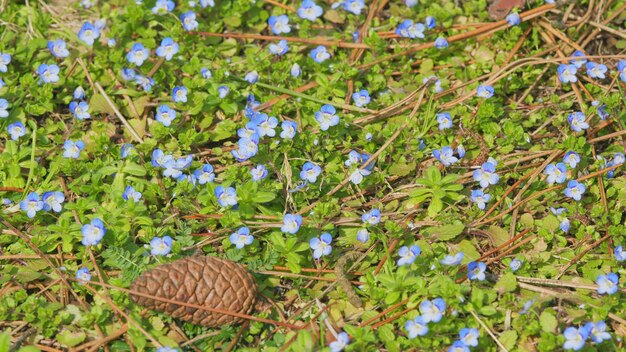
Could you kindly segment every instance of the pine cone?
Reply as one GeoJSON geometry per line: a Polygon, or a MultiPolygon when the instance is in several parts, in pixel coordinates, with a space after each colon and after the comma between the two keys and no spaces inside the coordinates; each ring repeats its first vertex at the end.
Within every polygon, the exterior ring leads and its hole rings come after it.
{"type": "MultiPolygon", "coordinates": [[[[215,257],[201,256],[195,256],[158,266],[144,273],[132,283],[131,289],[136,292],[192,304],[239,313],[250,314],[254,308],[257,297],[257,287],[251,274],[242,266],[236,263],[215,257]]],[[[196,324],[211,327],[215,327],[235,323],[241,323],[243,319],[228,315],[173,304],[131,294],[131,298],[135,303],[157,311],[164,312],[176,318],[196,324]]]]}

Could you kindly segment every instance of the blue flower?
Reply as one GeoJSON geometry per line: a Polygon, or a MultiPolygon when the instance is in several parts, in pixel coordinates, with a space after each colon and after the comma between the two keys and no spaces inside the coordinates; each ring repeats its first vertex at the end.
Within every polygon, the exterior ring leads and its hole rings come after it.
{"type": "Polygon", "coordinates": [[[594,100],[593,102],[592,100],[592,106],[596,106],[597,107],[596,109],[597,113],[601,120],[606,120],[610,115],[606,110],[607,106],[603,104],[601,106],[600,103],[598,100],[594,100]]]}
{"type": "Polygon", "coordinates": [[[44,192],[42,196],[43,206],[43,210],[48,211],[61,212],[62,208],[62,204],[65,199],[64,193],[57,191],[44,192]]]}
{"type": "MultiPolygon", "coordinates": [[[[626,60],[621,60],[618,62],[617,69],[620,75],[620,79],[625,82],[626,82],[626,60]]],[[[0,63],[0,67],[1,69],[1,65],[0,63]]]]}
{"type": "Polygon", "coordinates": [[[78,86],[74,91],[73,96],[75,100],[81,100],[85,99],[86,95],[86,93],[84,89],[80,86],[78,86]]]}
{"type": "Polygon", "coordinates": [[[300,65],[298,63],[294,63],[291,68],[290,73],[292,77],[296,78],[300,76],[302,72],[301,69],[300,65]]]}
{"type": "Polygon", "coordinates": [[[71,140],[66,140],[68,141],[65,141],[63,146],[65,150],[64,151],[63,156],[66,158],[72,158],[76,159],[80,157],[80,152],[84,149],[85,145],[83,141],[82,140],[78,140],[75,142],[71,140]]]}
{"type": "Polygon", "coordinates": [[[429,330],[428,327],[428,323],[423,316],[419,316],[412,320],[408,320],[405,324],[405,328],[408,332],[407,336],[409,339],[413,339],[418,336],[423,336],[427,334],[429,330]]]}
{"type": "Polygon", "coordinates": [[[195,170],[193,174],[197,180],[200,185],[205,184],[209,182],[213,182],[215,175],[213,172],[214,170],[211,164],[205,164],[199,169],[195,170]]]}
{"type": "Polygon", "coordinates": [[[485,280],[486,275],[485,277],[486,264],[482,262],[477,262],[473,261],[468,264],[468,278],[471,280],[476,280],[481,281],[485,280]]]}
{"type": "MultiPolygon", "coordinates": [[[[158,352],[179,352],[176,348],[168,347],[170,346],[166,346],[164,347],[160,347],[155,351],[158,352]]],[[[201,0],[201,4],[203,1],[204,0],[201,0]]],[[[213,0],[208,0],[211,1],[213,0]]]]}
{"type": "Polygon", "coordinates": [[[459,159],[454,156],[453,155],[453,149],[449,146],[444,146],[441,150],[437,150],[439,149],[433,151],[433,157],[437,160],[441,162],[444,166],[449,166],[452,164],[457,162],[458,160],[459,159]]]}
{"type": "Polygon", "coordinates": [[[162,256],[166,255],[170,253],[173,242],[172,238],[169,236],[165,236],[161,238],[155,237],[150,241],[151,255],[156,256],[162,256]]]}
{"type": "Polygon", "coordinates": [[[357,185],[361,183],[365,175],[366,176],[371,175],[371,171],[366,169],[361,169],[359,168],[354,170],[351,174],[349,179],[351,183],[357,184],[357,185]]]}
{"type": "Polygon", "coordinates": [[[564,330],[563,335],[566,340],[563,345],[563,349],[568,350],[579,350],[583,348],[585,344],[585,342],[589,336],[590,332],[587,328],[583,327],[577,328],[573,327],[569,327],[564,330]]]}
{"type": "Polygon", "coordinates": [[[188,89],[184,86],[177,86],[173,88],[172,93],[172,98],[174,102],[179,103],[186,103],[188,99],[187,100],[188,89]]]}
{"type": "Polygon", "coordinates": [[[91,281],[91,275],[89,271],[86,267],[81,267],[81,268],[77,270],[75,276],[76,278],[79,282],[79,284],[83,284],[88,282],[91,281]]]}
{"type": "Polygon", "coordinates": [[[268,173],[268,172],[264,165],[260,164],[254,168],[250,171],[252,178],[253,181],[259,181],[267,177],[268,173]]]}
{"type": "Polygon", "coordinates": [[[345,10],[352,13],[359,16],[363,8],[365,8],[365,4],[363,0],[345,0],[341,3],[343,6],[344,10],[345,10]]]}
{"type": "Polygon", "coordinates": [[[349,167],[355,164],[357,164],[361,162],[361,154],[358,152],[354,150],[353,150],[349,152],[348,157],[348,158],[344,163],[345,166],[349,167]]]}
{"type": "Polygon", "coordinates": [[[237,249],[242,249],[244,246],[252,244],[254,240],[254,236],[250,235],[250,231],[248,227],[239,228],[237,232],[231,234],[229,238],[230,242],[235,245],[237,249]]]}
{"type": "Polygon", "coordinates": [[[435,48],[442,49],[447,48],[449,45],[448,41],[445,37],[441,36],[440,36],[435,40],[434,45],[435,48]]]}
{"type": "Polygon", "coordinates": [[[112,48],[113,47],[116,45],[116,40],[114,38],[111,38],[107,39],[107,46],[112,48]]]}
{"type": "Polygon", "coordinates": [[[332,126],[336,126],[339,122],[339,118],[336,114],[336,109],[331,105],[326,104],[321,107],[320,110],[315,113],[315,119],[320,125],[320,129],[323,131],[329,130],[327,129],[332,126]]]}
{"type": "Polygon", "coordinates": [[[53,41],[48,41],[47,47],[53,56],[59,58],[64,58],[68,56],[69,56],[69,52],[67,48],[66,47],[66,43],[62,39],[58,39],[53,41]]]}
{"type": "Polygon", "coordinates": [[[88,103],[84,101],[79,102],[73,101],[68,105],[70,110],[78,120],[90,119],[89,107],[88,103]]]}
{"type": "Polygon", "coordinates": [[[596,280],[596,283],[598,286],[597,290],[598,294],[606,294],[610,295],[614,294],[618,291],[619,285],[618,287],[619,279],[618,274],[610,273],[606,275],[599,275],[596,280]]]}
{"type": "Polygon", "coordinates": [[[420,2],[417,0],[404,0],[405,5],[410,8],[415,6],[420,2]]]}
{"type": "Polygon", "coordinates": [[[123,159],[128,157],[133,150],[135,150],[134,146],[132,144],[126,143],[122,145],[120,149],[120,157],[123,159]]]}
{"type": "Polygon", "coordinates": [[[367,105],[371,100],[369,93],[367,90],[361,90],[361,91],[353,93],[352,98],[354,102],[357,107],[362,107],[367,105]]]}
{"type": "Polygon", "coordinates": [[[616,260],[619,261],[625,261],[626,259],[626,251],[623,250],[623,246],[619,245],[621,246],[617,246],[614,250],[614,255],[616,260]]]}
{"type": "Polygon", "coordinates": [[[157,108],[157,112],[155,118],[155,119],[160,122],[166,127],[170,126],[173,120],[176,119],[177,115],[176,111],[166,105],[161,105],[157,108]]]}
{"type": "Polygon", "coordinates": [[[585,58],[580,58],[579,60],[579,57],[585,57],[586,55],[585,53],[579,50],[577,50],[571,55],[572,59],[570,59],[569,63],[575,66],[577,69],[580,68],[588,62],[589,61],[585,58]]]}
{"type": "Polygon", "coordinates": [[[23,123],[18,121],[14,123],[7,126],[7,131],[10,135],[12,140],[18,140],[18,139],[26,134],[26,129],[23,123]]]}
{"type": "Polygon", "coordinates": [[[332,342],[329,344],[330,350],[332,352],[339,352],[343,351],[343,349],[349,345],[350,341],[348,334],[344,332],[342,332],[337,335],[337,340],[332,342]]]}
{"type": "Polygon", "coordinates": [[[463,252],[459,252],[454,255],[446,255],[444,259],[440,260],[440,263],[444,265],[453,266],[460,265],[463,258],[464,258],[464,254],[463,252]]]}
{"type": "Polygon", "coordinates": [[[606,65],[602,64],[597,64],[593,62],[587,62],[586,65],[587,72],[588,76],[592,78],[603,79],[606,77],[605,74],[606,73],[608,69],[606,65]]]}
{"type": "Polygon", "coordinates": [[[135,43],[131,48],[126,57],[128,62],[136,64],[137,66],[141,66],[145,60],[149,58],[149,50],[145,48],[143,44],[139,43],[135,43]]]}
{"type": "Polygon", "coordinates": [[[157,0],[155,5],[152,9],[153,14],[160,14],[160,15],[173,11],[175,4],[173,1],[169,0],[157,0]]]}
{"type": "Polygon", "coordinates": [[[278,44],[271,43],[268,47],[270,54],[281,56],[288,52],[288,46],[287,41],[283,39],[278,42],[278,44]]]}
{"type": "Polygon", "coordinates": [[[327,50],[325,46],[318,46],[310,52],[310,55],[313,60],[317,63],[321,63],[325,61],[330,58],[330,55],[327,50]]]}
{"type": "Polygon", "coordinates": [[[572,64],[560,64],[557,69],[557,71],[559,78],[562,83],[574,83],[578,80],[576,75],[577,71],[577,66],[576,66],[572,64]]]}
{"type": "Polygon", "coordinates": [[[131,186],[127,186],[121,197],[125,200],[133,200],[133,202],[139,202],[142,197],[142,193],[141,193],[137,191],[131,186]]]}
{"type": "Polygon", "coordinates": [[[396,34],[402,37],[414,39],[417,38],[425,38],[424,34],[425,26],[421,23],[414,23],[410,20],[403,20],[398,26],[395,31],[396,34]]]}
{"type": "Polygon", "coordinates": [[[566,176],[567,168],[565,163],[558,163],[556,164],[552,163],[548,165],[545,170],[543,174],[547,175],[547,182],[550,184],[556,183],[560,184],[566,182],[566,176]]]}
{"type": "Polygon", "coordinates": [[[523,309],[518,313],[522,315],[527,313],[536,301],[536,299],[531,299],[533,300],[529,300],[524,303],[523,308],[523,309]]]}
{"type": "Polygon", "coordinates": [[[223,99],[224,98],[229,94],[230,90],[229,86],[223,85],[219,87],[218,88],[218,94],[219,98],[223,99]]]}
{"type": "Polygon", "coordinates": [[[573,151],[569,151],[564,155],[563,159],[563,163],[567,164],[572,169],[576,167],[577,165],[581,160],[580,155],[577,153],[573,151]]]}
{"type": "Polygon", "coordinates": [[[257,132],[260,138],[261,137],[267,136],[272,137],[276,136],[275,135],[275,129],[278,125],[278,121],[276,117],[272,116],[268,118],[268,115],[262,113],[258,113],[251,121],[253,123],[257,125],[257,132]]]}
{"type": "Polygon", "coordinates": [[[425,20],[426,27],[429,29],[434,29],[436,26],[436,21],[434,17],[432,16],[427,16],[425,20]]]}
{"type": "MultiPolygon", "coordinates": [[[[459,158],[463,158],[465,156],[466,152],[464,146],[461,144],[459,144],[456,149],[457,153],[459,156],[459,158]]],[[[425,147],[422,140],[420,140],[420,150],[424,149],[425,147]]]]}
{"type": "Polygon", "coordinates": [[[289,19],[287,15],[281,15],[277,16],[270,16],[268,20],[268,24],[273,34],[278,35],[284,33],[289,33],[291,30],[289,23],[289,19]]]}
{"type": "Polygon", "coordinates": [[[443,298],[436,298],[432,301],[428,300],[425,300],[421,303],[419,308],[423,318],[423,322],[432,322],[436,323],[441,320],[446,309],[446,304],[443,298]]]}
{"type": "Polygon", "coordinates": [[[484,210],[486,206],[486,203],[490,202],[491,196],[491,195],[487,193],[486,192],[485,194],[483,190],[472,190],[470,197],[470,200],[477,205],[480,210],[484,210]]]}
{"type": "Polygon", "coordinates": [[[95,40],[100,37],[100,32],[93,24],[89,22],[85,22],[82,26],[78,33],[78,38],[89,46],[92,46],[95,40]]]}
{"type": "Polygon", "coordinates": [[[179,44],[175,42],[172,38],[166,36],[161,42],[160,46],[156,50],[156,55],[164,58],[168,61],[172,59],[174,55],[179,52],[179,44]]]}
{"type": "Polygon", "coordinates": [[[121,75],[124,80],[133,80],[136,78],[137,74],[133,69],[129,68],[123,68],[121,74],[121,75]]]}
{"type": "Polygon", "coordinates": [[[559,227],[562,231],[566,233],[569,232],[570,226],[571,225],[569,219],[565,218],[560,222],[559,227]]]}
{"type": "Polygon", "coordinates": [[[45,64],[41,64],[38,68],[38,73],[41,79],[44,83],[55,83],[59,81],[59,68],[57,65],[53,64],[49,65],[45,64]]]}
{"type": "Polygon", "coordinates": [[[323,9],[319,6],[312,0],[303,0],[300,7],[297,11],[298,16],[303,19],[306,19],[310,21],[314,21],[318,18],[323,14],[323,9]]]}
{"type": "Polygon", "coordinates": [[[303,166],[302,171],[301,169],[300,175],[301,179],[305,180],[312,183],[315,183],[322,170],[321,167],[311,162],[306,162],[303,166]]]}
{"type": "Polygon", "coordinates": [[[462,341],[458,340],[457,340],[448,348],[447,352],[470,352],[470,348],[465,345],[462,341]]]}
{"type": "Polygon", "coordinates": [[[9,114],[8,110],[9,104],[7,100],[5,99],[0,98],[0,118],[5,118],[9,116],[9,114]]]}
{"type": "Polygon", "coordinates": [[[201,75],[206,79],[210,79],[212,77],[212,73],[208,68],[204,67],[201,70],[201,75]]]}
{"type": "Polygon", "coordinates": [[[294,234],[298,232],[303,220],[301,215],[297,214],[285,214],[283,218],[283,224],[281,228],[281,231],[287,233],[294,234]]]}
{"type": "Polygon", "coordinates": [[[257,71],[252,71],[250,72],[249,72],[245,75],[244,80],[248,82],[249,84],[253,84],[256,83],[259,77],[259,75],[257,71]]]}
{"type": "Polygon", "coordinates": [[[332,250],[331,241],[332,243],[332,236],[328,233],[323,233],[320,237],[316,237],[312,238],[309,242],[310,247],[313,251],[313,257],[318,260],[320,257],[329,255],[332,250]]]}
{"type": "Polygon", "coordinates": [[[421,253],[421,248],[416,245],[412,245],[410,248],[406,246],[401,247],[398,251],[399,258],[397,261],[397,266],[411,265],[421,253]]]}
{"type": "Polygon", "coordinates": [[[459,333],[460,341],[466,346],[470,347],[474,347],[478,346],[479,331],[475,328],[462,328],[459,333]]]}
{"type": "Polygon", "coordinates": [[[10,65],[11,59],[11,55],[9,54],[0,52],[0,72],[7,72],[8,68],[9,63],[10,65]]]}
{"type": "Polygon", "coordinates": [[[155,81],[150,77],[145,77],[141,75],[137,74],[134,78],[136,84],[141,86],[142,87],[144,91],[151,91],[152,88],[155,83],[155,81]]]}
{"type": "Polygon", "coordinates": [[[381,219],[381,213],[379,209],[372,209],[372,210],[368,212],[363,214],[361,218],[362,222],[369,225],[375,225],[379,223],[381,219]]]}
{"type": "Polygon", "coordinates": [[[106,227],[105,229],[104,224],[101,219],[95,218],[88,224],[83,225],[81,231],[83,237],[81,243],[86,246],[95,245],[99,244],[106,232],[106,227]]]}
{"type": "Polygon", "coordinates": [[[295,137],[297,129],[297,123],[293,121],[290,121],[286,120],[282,122],[281,126],[282,130],[280,136],[281,138],[286,139],[292,139],[295,137]]]}
{"type": "Polygon", "coordinates": [[[476,95],[481,98],[487,99],[492,97],[494,94],[494,88],[490,85],[479,85],[477,88],[476,95]]]}
{"type": "Polygon", "coordinates": [[[196,20],[196,16],[195,12],[191,11],[186,11],[188,12],[182,13],[180,17],[183,28],[188,31],[192,31],[198,27],[198,23],[196,20]]]}
{"type": "Polygon", "coordinates": [[[356,237],[356,239],[361,242],[363,243],[367,243],[370,237],[369,231],[366,229],[361,229],[357,232],[356,237]]]}
{"type": "Polygon", "coordinates": [[[606,332],[607,324],[603,321],[599,321],[597,322],[589,322],[585,324],[584,328],[590,332],[590,336],[593,342],[597,343],[601,343],[606,340],[612,339],[610,333],[606,332]]]}
{"type": "Polygon", "coordinates": [[[246,160],[252,157],[257,154],[258,150],[258,144],[255,140],[253,135],[251,138],[240,138],[238,142],[238,149],[231,152],[232,154],[237,160],[242,161],[246,160]]]}
{"type": "Polygon", "coordinates": [[[37,212],[43,209],[44,205],[40,198],[39,194],[35,192],[30,192],[25,199],[20,202],[20,209],[26,212],[29,218],[33,218],[37,212]]]}
{"type": "Polygon", "coordinates": [[[579,201],[586,190],[586,189],[585,185],[575,180],[570,180],[567,185],[567,187],[564,191],[565,196],[573,199],[577,201],[579,201]]]}
{"type": "Polygon", "coordinates": [[[478,169],[473,172],[473,176],[474,180],[479,182],[481,187],[484,188],[488,187],[490,185],[496,185],[499,181],[499,175],[495,171],[496,166],[492,163],[488,161],[483,164],[480,169],[478,169]]]}
{"type": "Polygon", "coordinates": [[[215,5],[214,0],[200,0],[200,4],[202,8],[210,7],[214,7],[215,5]]]}
{"type": "Polygon", "coordinates": [[[237,205],[237,195],[235,189],[231,187],[224,188],[223,186],[219,186],[215,188],[214,193],[217,198],[217,201],[220,206],[225,207],[233,206],[237,205]]]}
{"type": "Polygon", "coordinates": [[[517,259],[514,259],[510,262],[509,266],[514,272],[520,269],[523,263],[522,261],[516,258],[517,259]]]}
{"type": "Polygon", "coordinates": [[[506,16],[506,21],[512,26],[516,26],[520,24],[521,20],[521,18],[519,14],[517,13],[510,13],[510,14],[506,16]]]}
{"type": "Polygon", "coordinates": [[[567,119],[573,131],[577,132],[581,132],[581,131],[586,129],[589,128],[589,124],[585,121],[586,119],[584,113],[580,112],[575,112],[573,113],[568,115],[567,119]]]}

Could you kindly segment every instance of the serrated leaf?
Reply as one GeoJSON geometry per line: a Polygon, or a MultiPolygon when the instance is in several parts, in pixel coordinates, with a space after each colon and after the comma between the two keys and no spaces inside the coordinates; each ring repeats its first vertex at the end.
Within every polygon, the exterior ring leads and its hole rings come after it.
{"type": "Polygon", "coordinates": [[[544,310],[541,314],[539,318],[540,324],[541,327],[544,332],[551,333],[555,332],[558,325],[558,322],[555,316],[550,311],[546,310],[544,310]]]}

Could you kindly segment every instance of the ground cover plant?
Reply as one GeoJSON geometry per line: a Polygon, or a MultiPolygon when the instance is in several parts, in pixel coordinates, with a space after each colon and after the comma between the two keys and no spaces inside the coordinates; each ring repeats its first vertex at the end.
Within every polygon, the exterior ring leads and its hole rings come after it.
{"type": "Polygon", "coordinates": [[[626,315],[624,272],[626,257],[626,180],[624,176],[626,137],[626,2],[622,0],[553,1],[468,1],[368,0],[318,1],[238,0],[38,1],[14,2],[0,2],[0,351],[457,351],[625,351],[626,315]],[[194,256],[214,256],[244,265],[258,285],[259,304],[252,313],[237,317],[244,323],[205,328],[146,308],[131,300],[131,283],[151,268],[194,256]]]}

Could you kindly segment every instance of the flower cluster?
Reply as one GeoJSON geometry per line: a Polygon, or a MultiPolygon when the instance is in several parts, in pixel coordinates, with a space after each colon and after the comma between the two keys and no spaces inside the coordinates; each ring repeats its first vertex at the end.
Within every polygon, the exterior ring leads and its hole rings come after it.
{"type": "Polygon", "coordinates": [[[593,343],[598,344],[611,339],[610,333],[606,331],[607,327],[606,323],[602,320],[597,322],[588,322],[584,325],[578,328],[573,326],[567,327],[563,332],[563,336],[565,337],[565,341],[563,345],[563,349],[568,350],[573,350],[577,351],[582,349],[585,345],[586,342],[590,337],[593,343]]]}
{"type": "Polygon", "coordinates": [[[65,197],[63,193],[58,191],[49,191],[42,194],[42,196],[35,192],[30,192],[25,199],[20,202],[20,209],[25,212],[29,218],[33,218],[39,210],[52,211],[58,213],[62,211],[62,205],[65,200],[65,197]]]}
{"type": "Polygon", "coordinates": [[[191,180],[195,182],[194,174],[184,176],[183,171],[191,165],[192,161],[192,156],[190,155],[176,159],[172,154],[165,154],[162,150],[157,148],[153,151],[151,160],[152,166],[164,169],[163,172],[163,176],[172,178],[179,181],[186,180],[191,180]]]}
{"type": "Polygon", "coordinates": [[[436,298],[432,300],[425,300],[420,304],[419,308],[421,315],[411,320],[408,320],[405,324],[405,328],[407,331],[409,339],[413,339],[419,336],[424,336],[429,333],[428,323],[437,323],[441,321],[446,309],[446,301],[442,298],[436,298]]]}

